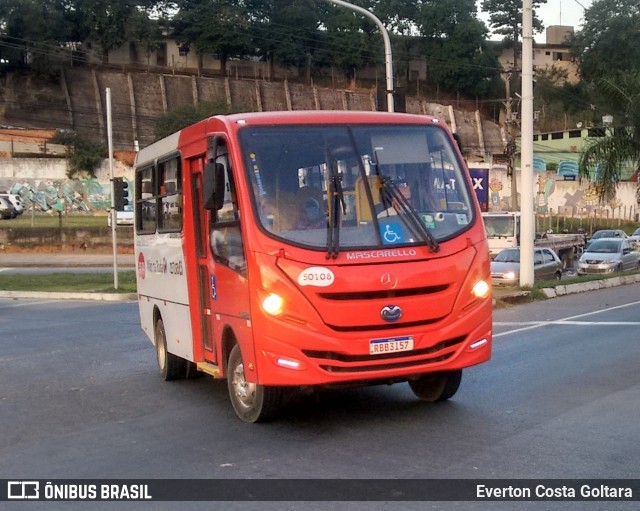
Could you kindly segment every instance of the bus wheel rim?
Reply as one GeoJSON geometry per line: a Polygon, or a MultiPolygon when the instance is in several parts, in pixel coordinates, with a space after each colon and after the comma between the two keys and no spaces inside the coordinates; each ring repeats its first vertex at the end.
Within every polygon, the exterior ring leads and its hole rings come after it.
{"type": "Polygon", "coordinates": [[[243,364],[238,364],[233,373],[232,384],[235,395],[239,404],[245,408],[248,409],[252,407],[254,403],[256,388],[256,384],[252,383],[246,381],[243,364]]]}

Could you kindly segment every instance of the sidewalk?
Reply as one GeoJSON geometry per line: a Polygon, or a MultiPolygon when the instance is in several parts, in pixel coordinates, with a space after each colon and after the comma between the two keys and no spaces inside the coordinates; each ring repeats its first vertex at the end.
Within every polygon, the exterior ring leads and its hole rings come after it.
{"type": "MultiPolygon", "coordinates": [[[[86,253],[0,253],[0,268],[39,267],[55,268],[56,267],[109,267],[113,266],[113,254],[104,254],[86,253]]],[[[135,267],[135,258],[133,254],[118,254],[117,259],[117,266],[129,269],[135,267]]]]}
{"type": "MultiPolygon", "coordinates": [[[[113,255],[88,253],[0,253],[0,271],[4,268],[16,268],[39,267],[52,269],[59,268],[74,268],[113,267],[113,255]]],[[[121,301],[130,301],[137,300],[137,293],[93,293],[87,292],[81,293],[57,292],[21,291],[8,291],[0,290],[0,298],[17,299],[74,300],[121,301]]],[[[135,268],[135,258],[133,254],[117,254],[117,264],[119,270],[131,270],[135,268]]]]}

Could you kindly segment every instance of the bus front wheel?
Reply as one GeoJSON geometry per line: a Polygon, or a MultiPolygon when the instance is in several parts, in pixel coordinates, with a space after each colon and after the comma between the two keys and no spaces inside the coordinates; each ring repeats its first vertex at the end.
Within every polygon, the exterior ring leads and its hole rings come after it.
{"type": "Polygon", "coordinates": [[[282,389],[278,387],[265,386],[247,381],[240,347],[236,344],[229,355],[227,371],[227,382],[230,399],[237,416],[243,421],[250,423],[266,421],[275,417],[280,409],[282,402],[282,389]]]}
{"type": "Polygon", "coordinates": [[[168,352],[167,348],[166,335],[164,325],[162,319],[158,319],[155,328],[155,342],[158,364],[162,378],[166,381],[174,380],[184,378],[186,371],[186,365],[187,361],[175,355],[168,352]]]}
{"type": "Polygon", "coordinates": [[[408,381],[409,385],[414,394],[422,401],[433,402],[444,401],[454,396],[460,386],[462,375],[462,370],[422,374],[418,379],[408,381]]]}

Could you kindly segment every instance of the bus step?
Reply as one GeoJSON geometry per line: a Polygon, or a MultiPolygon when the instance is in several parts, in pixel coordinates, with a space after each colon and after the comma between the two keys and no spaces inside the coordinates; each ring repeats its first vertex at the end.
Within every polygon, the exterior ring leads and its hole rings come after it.
{"type": "Polygon", "coordinates": [[[220,370],[219,366],[208,362],[197,362],[197,369],[202,372],[206,373],[216,378],[220,378],[220,370]]]}

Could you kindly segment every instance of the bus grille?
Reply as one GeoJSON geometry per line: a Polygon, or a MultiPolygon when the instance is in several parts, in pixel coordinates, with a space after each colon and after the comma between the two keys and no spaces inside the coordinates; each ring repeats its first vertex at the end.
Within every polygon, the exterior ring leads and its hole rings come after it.
{"type": "Polygon", "coordinates": [[[325,371],[337,373],[361,373],[371,371],[387,370],[442,362],[452,357],[456,347],[464,341],[467,336],[462,336],[443,341],[431,347],[409,351],[376,355],[352,355],[326,351],[303,350],[304,355],[324,362],[319,365],[325,371]]]}
{"type": "Polygon", "coordinates": [[[388,299],[404,297],[429,295],[446,291],[450,286],[444,283],[443,285],[429,286],[404,289],[398,289],[374,291],[366,291],[331,293],[317,293],[322,298],[332,300],[360,300],[383,299],[388,299]]]}

